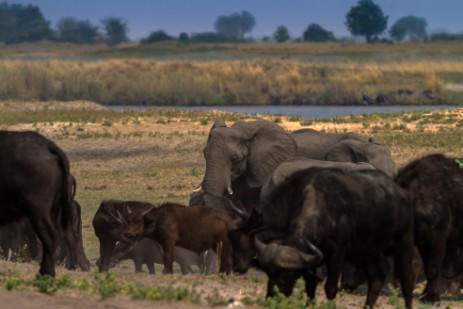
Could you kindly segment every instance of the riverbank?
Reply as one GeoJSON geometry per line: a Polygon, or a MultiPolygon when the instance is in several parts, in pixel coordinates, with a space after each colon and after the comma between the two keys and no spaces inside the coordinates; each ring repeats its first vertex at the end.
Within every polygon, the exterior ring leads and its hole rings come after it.
{"type": "Polygon", "coordinates": [[[72,54],[72,45],[67,45],[61,49],[59,43],[54,53],[46,53],[42,45],[23,47],[18,55],[11,52],[11,47],[3,46],[5,53],[0,59],[0,98],[15,100],[66,101],[84,99],[107,105],[208,105],[216,106],[231,105],[348,105],[457,104],[463,101],[463,43],[443,43],[379,45],[351,44],[248,44],[228,45],[206,44],[186,46],[166,44],[130,45],[112,49],[102,47],[100,51],[93,47],[86,51],[80,45],[72,54]]]}

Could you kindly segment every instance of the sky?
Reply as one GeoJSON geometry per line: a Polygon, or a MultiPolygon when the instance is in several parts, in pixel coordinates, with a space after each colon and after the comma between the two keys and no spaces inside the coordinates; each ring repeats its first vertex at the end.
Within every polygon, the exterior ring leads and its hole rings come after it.
{"type": "MultiPolygon", "coordinates": [[[[249,35],[256,38],[264,36],[271,36],[279,24],[287,27],[292,37],[299,37],[310,23],[317,23],[326,29],[333,32],[338,37],[350,35],[344,23],[346,14],[352,6],[356,5],[357,0],[9,0],[8,3],[17,3],[30,4],[38,6],[46,19],[50,21],[52,28],[56,28],[56,24],[61,18],[72,17],[81,20],[89,20],[95,25],[100,25],[101,20],[108,17],[117,17],[122,18],[128,23],[128,35],[131,39],[138,40],[149,35],[152,31],[165,30],[169,35],[176,36],[182,32],[191,33],[214,31],[214,22],[219,16],[230,15],[237,12],[246,11],[250,12],[256,18],[256,25],[249,35]]],[[[463,0],[374,0],[382,9],[385,15],[389,16],[388,26],[392,25],[398,18],[409,15],[426,18],[428,22],[428,32],[445,31],[453,33],[463,33],[463,0]]]]}

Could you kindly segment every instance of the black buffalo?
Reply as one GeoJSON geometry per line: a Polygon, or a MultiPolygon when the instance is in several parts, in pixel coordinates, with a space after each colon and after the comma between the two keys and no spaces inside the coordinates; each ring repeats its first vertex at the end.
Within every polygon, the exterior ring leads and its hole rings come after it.
{"type": "MultiPolygon", "coordinates": [[[[2,250],[2,256],[7,259],[18,258],[26,262],[30,262],[33,260],[40,261],[42,257],[42,244],[30,222],[26,217],[19,220],[6,225],[0,228],[0,246],[2,250]]],[[[72,251],[69,246],[64,235],[61,239],[56,253],[55,253],[57,261],[64,264],[67,269],[74,269],[78,267],[83,271],[90,271],[90,263],[84,251],[82,234],[81,207],[76,201],[73,201],[71,216],[71,223],[68,237],[72,240],[72,244],[76,247],[76,265],[71,264],[72,256],[71,258],[72,251]]]]}
{"type": "Polygon", "coordinates": [[[100,244],[100,262],[98,266],[100,272],[108,271],[111,258],[114,252],[117,241],[127,245],[127,250],[130,245],[142,238],[143,226],[139,224],[145,213],[151,210],[154,206],[150,203],[137,201],[126,201],[108,200],[101,203],[94,216],[93,221],[94,230],[100,244]]]}
{"type": "Polygon", "coordinates": [[[400,186],[408,190],[412,196],[415,213],[415,233],[416,245],[423,259],[423,267],[427,282],[422,298],[424,301],[435,302],[440,302],[439,283],[438,285],[442,263],[446,250],[450,251],[455,248],[463,248],[463,169],[456,158],[447,157],[441,154],[431,154],[414,161],[399,170],[395,180],[400,186]]]}
{"type": "MultiPolygon", "coordinates": [[[[70,228],[72,201],[72,187],[69,162],[67,156],[55,143],[35,132],[22,132],[0,131],[0,225],[11,223],[24,217],[28,218],[43,245],[43,255],[39,270],[40,274],[55,276],[55,265],[54,254],[59,244],[62,235],[67,235],[66,230],[70,228]]],[[[72,250],[70,263],[74,266],[76,258],[75,247],[72,243],[72,239],[65,238],[72,250]]]]}
{"type": "Polygon", "coordinates": [[[164,253],[163,259],[164,265],[163,273],[173,273],[173,255],[174,247],[178,246],[199,253],[212,249],[216,251],[221,258],[220,271],[229,273],[232,269],[231,260],[231,248],[227,234],[227,226],[231,219],[223,212],[212,208],[200,207],[186,207],[182,205],[171,203],[165,203],[155,208],[151,203],[132,201],[103,201],[94,217],[93,224],[96,234],[100,241],[100,271],[107,271],[117,240],[125,245],[124,250],[120,250],[121,254],[127,252],[144,237],[157,241],[162,246],[164,253]]]}
{"type": "Polygon", "coordinates": [[[340,170],[312,168],[295,174],[275,190],[274,194],[263,205],[260,211],[261,222],[255,227],[263,229],[255,233],[254,243],[257,249],[259,263],[269,276],[267,292],[267,296],[273,296],[275,287],[286,295],[290,294],[297,278],[302,276],[306,283],[306,291],[309,298],[313,298],[320,278],[314,274],[317,267],[325,265],[327,278],[325,286],[325,291],[328,299],[335,299],[342,268],[345,262],[350,262],[364,269],[368,280],[368,290],[366,306],[373,306],[384,283],[385,277],[381,269],[380,257],[387,250],[393,254],[407,308],[412,307],[413,274],[412,270],[413,254],[413,211],[406,191],[397,186],[389,177],[378,171],[345,172],[340,170]]]}

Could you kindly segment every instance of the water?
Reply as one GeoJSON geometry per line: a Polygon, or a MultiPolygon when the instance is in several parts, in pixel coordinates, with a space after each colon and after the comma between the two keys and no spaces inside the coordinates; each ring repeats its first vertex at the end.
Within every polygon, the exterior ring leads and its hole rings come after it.
{"type": "Polygon", "coordinates": [[[112,110],[119,111],[130,110],[143,111],[152,108],[173,108],[181,110],[219,110],[223,111],[253,114],[271,114],[294,115],[300,116],[306,118],[322,118],[339,116],[365,114],[380,113],[393,113],[411,111],[440,110],[445,109],[454,109],[458,106],[450,105],[440,105],[438,106],[430,105],[424,106],[180,106],[176,107],[168,106],[109,106],[112,110]]]}

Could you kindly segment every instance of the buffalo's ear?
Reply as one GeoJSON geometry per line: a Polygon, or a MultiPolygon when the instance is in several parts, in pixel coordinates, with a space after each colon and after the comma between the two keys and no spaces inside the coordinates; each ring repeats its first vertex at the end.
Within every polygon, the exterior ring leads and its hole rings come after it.
{"type": "Polygon", "coordinates": [[[249,154],[246,180],[251,188],[261,187],[279,164],[285,160],[293,156],[297,146],[292,137],[284,129],[273,123],[264,123],[256,132],[250,141],[249,148],[249,154]]]}

